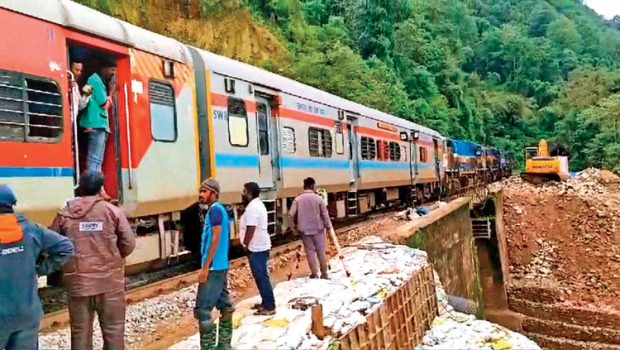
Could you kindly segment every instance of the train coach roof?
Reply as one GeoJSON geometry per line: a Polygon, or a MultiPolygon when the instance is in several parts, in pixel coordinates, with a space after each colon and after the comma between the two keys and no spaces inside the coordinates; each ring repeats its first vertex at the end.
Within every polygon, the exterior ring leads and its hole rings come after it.
{"type": "Polygon", "coordinates": [[[443,137],[436,131],[426,127],[359,104],[290,79],[251,65],[196,48],[201,54],[206,66],[211,70],[219,74],[230,77],[250,82],[256,85],[260,85],[300,97],[347,111],[356,114],[401,127],[419,131],[428,135],[443,139],[443,137]]]}
{"type": "Polygon", "coordinates": [[[474,157],[476,156],[476,151],[482,150],[482,147],[472,142],[452,139],[448,140],[452,144],[454,153],[461,156],[474,157]]]}
{"type": "Polygon", "coordinates": [[[0,7],[63,26],[92,34],[176,61],[185,63],[190,62],[189,54],[185,45],[173,39],[144,29],[107,15],[90,8],[69,0],[1,0],[0,7]]]}

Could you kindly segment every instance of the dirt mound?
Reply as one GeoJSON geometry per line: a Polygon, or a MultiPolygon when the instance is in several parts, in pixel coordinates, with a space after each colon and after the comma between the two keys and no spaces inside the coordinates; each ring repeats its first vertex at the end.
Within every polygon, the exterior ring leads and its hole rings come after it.
{"type": "Polygon", "coordinates": [[[615,184],[620,183],[620,177],[612,172],[607,170],[601,170],[590,168],[585,170],[578,174],[578,179],[585,181],[590,181],[594,180],[602,184],[615,184]]]}
{"type": "MultiPolygon", "coordinates": [[[[574,305],[604,305],[620,310],[620,220],[620,189],[612,184],[615,175],[594,169],[589,169],[564,183],[553,183],[535,186],[514,177],[504,182],[506,196],[504,213],[512,282],[515,286],[537,286],[543,294],[545,290],[552,291],[559,300],[569,302],[574,305]]],[[[545,299],[541,294],[539,300],[545,299]]],[[[538,299],[535,295],[530,299],[538,299]]]]}

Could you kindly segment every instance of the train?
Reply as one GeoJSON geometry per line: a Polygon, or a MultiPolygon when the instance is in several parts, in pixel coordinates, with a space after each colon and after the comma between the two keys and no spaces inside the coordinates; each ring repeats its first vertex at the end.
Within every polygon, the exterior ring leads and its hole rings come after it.
{"type": "Polygon", "coordinates": [[[467,141],[451,139],[430,128],[390,115],[248,64],[208,52],[149,31],[68,0],[3,0],[0,4],[0,53],[0,182],[13,186],[19,199],[17,210],[45,225],[50,223],[65,200],[72,198],[84,166],[85,150],[70,99],[70,63],[77,59],[84,63],[80,87],[99,66],[101,57],[114,60],[117,70],[108,139],[103,166],[106,193],[118,200],[138,236],[136,250],[127,259],[128,267],[168,260],[199,251],[202,211],[196,200],[200,182],[207,178],[217,178],[221,185],[220,201],[230,207],[232,240],[238,242],[238,208],[244,182],[257,181],[269,215],[269,233],[275,237],[288,233],[286,215],[294,197],[301,192],[303,179],[311,175],[327,198],[330,215],[336,219],[358,216],[393,202],[421,203],[451,191],[500,179],[510,173],[507,153],[467,141]]]}

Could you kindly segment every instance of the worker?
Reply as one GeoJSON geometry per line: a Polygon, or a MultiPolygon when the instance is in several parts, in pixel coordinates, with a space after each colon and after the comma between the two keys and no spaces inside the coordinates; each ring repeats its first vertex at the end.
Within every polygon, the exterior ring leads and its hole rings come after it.
{"type": "Polygon", "coordinates": [[[200,204],[208,207],[201,239],[201,269],[199,273],[199,281],[194,316],[199,322],[200,345],[202,350],[209,349],[230,349],[232,336],[232,315],[234,310],[228,288],[229,253],[230,243],[230,231],[229,217],[227,211],[219,201],[220,185],[215,179],[206,179],[201,185],[199,195],[200,204]],[[220,311],[219,328],[219,337],[210,313],[214,307],[220,311]]]}
{"type": "Polygon", "coordinates": [[[56,217],[50,228],[69,237],[74,243],[79,254],[71,258],[63,268],[63,277],[68,293],[68,305],[71,333],[71,349],[93,349],[93,325],[94,313],[97,313],[103,337],[103,349],[124,350],[125,322],[125,304],[124,259],[135,249],[135,235],[124,213],[118,208],[104,200],[100,195],[104,182],[104,175],[100,172],[90,172],[80,178],[80,197],[67,202],[56,217]]]}
{"type": "Polygon", "coordinates": [[[275,314],[275,302],[273,288],[270,279],[268,267],[268,263],[271,246],[271,241],[268,230],[268,216],[266,207],[259,197],[260,193],[260,188],[258,184],[254,182],[249,182],[244,185],[242,196],[242,201],[245,206],[245,210],[240,220],[240,237],[242,246],[249,251],[248,258],[250,269],[262,299],[261,303],[253,306],[257,315],[262,315],[266,316],[275,314]]]}
{"type": "Polygon", "coordinates": [[[309,267],[311,271],[310,278],[317,278],[320,267],[321,278],[328,280],[326,248],[327,243],[326,230],[332,230],[332,224],[326,206],[321,197],[316,194],[314,189],[315,185],[315,180],[311,177],[304,179],[304,192],[295,198],[292,204],[289,214],[289,218],[293,231],[298,233],[301,237],[306,254],[309,267]]]}
{"type": "Polygon", "coordinates": [[[38,349],[38,339],[39,325],[43,312],[38,293],[37,275],[47,275],[54,271],[59,270],[74,252],[74,247],[70,240],[54,232],[28,221],[24,216],[14,213],[13,207],[18,203],[14,192],[6,185],[0,185],[0,349],[12,350],[16,349],[23,350],[38,349]],[[37,265],[37,259],[45,252],[43,260],[37,265]]]}

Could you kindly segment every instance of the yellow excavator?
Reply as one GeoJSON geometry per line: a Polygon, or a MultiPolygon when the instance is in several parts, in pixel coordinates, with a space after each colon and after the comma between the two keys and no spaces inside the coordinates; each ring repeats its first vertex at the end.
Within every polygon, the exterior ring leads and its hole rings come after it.
{"type": "Polygon", "coordinates": [[[568,165],[568,157],[559,155],[553,156],[550,155],[548,145],[546,140],[542,139],[539,143],[538,147],[529,147],[525,148],[525,171],[521,173],[521,178],[531,183],[538,184],[549,181],[565,181],[570,177],[568,165]]]}

